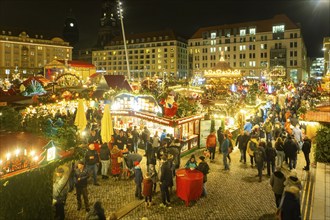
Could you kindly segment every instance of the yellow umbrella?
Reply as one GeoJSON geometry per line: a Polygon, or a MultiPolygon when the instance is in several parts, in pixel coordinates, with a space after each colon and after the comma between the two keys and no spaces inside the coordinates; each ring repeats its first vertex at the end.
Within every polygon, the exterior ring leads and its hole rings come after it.
{"type": "Polygon", "coordinates": [[[84,108],[83,100],[81,99],[80,98],[78,102],[78,106],[77,110],[74,124],[75,124],[80,132],[81,132],[85,129],[87,125],[87,121],[84,108]]]}
{"type": "Polygon", "coordinates": [[[104,110],[103,116],[101,122],[101,134],[102,142],[109,142],[111,141],[111,137],[113,134],[113,130],[112,119],[110,111],[110,107],[109,104],[106,104],[104,110]]]}

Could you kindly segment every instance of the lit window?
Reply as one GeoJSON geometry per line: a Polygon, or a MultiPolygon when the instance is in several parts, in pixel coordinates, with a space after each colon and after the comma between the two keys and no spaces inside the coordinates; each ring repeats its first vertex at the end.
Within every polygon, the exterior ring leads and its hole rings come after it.
{"type": "Polygon", "coordinates": [[[158,47],[158,52],[162,52],[163,51],[159,48],[158,47]]]}
{"type": "Polygon", "coordinates": [[[254,61],[249,61],[249,66],[254,67],[256,66],[256,62],[254,61]]]}
{"type": "Polygon", "coordinates": [[[245,36],[246,34],[246,29],[240,29],[240,36],[245,36]]]}
{"type": "Polygon", "coordinates": [[[246,45],[240,45],[240,51],[242,51],[246,50],[246,45]]]}
{"type": "Polygon", "coordinates": [[[273,26],[272,30],[273,28],[273,33],[275,33],[284,32],[285,29],[284,25],[277,25],[273,26]]]}
{"type": "Polygon", "coordinates": [[[70,27],[74,27],[74,23],[71,22],[70,25],[70,27]]]}
{"type": "Polygon", "coordinates": [[[251,35],[255,35],[256,33],[256,28],[250,28],[249,31],[250,36],[251,35]]]}
{"type": "Polygon", "coordinates": [[[210,50],[211,54],[212,53],[216,52],[216,48],[215,47],[211,47],[210,50]]]}
{"type": "Polygon", "coordinates": [[[211,39],[215,39],[216,37],[216,32],[212,32],[211,35],[211,39]]]}
{"type": "Polygon", "coordinates": [[[158,68],[159,70],[163,68],[162,67],[161,65],[158,65],[158,68]]]}

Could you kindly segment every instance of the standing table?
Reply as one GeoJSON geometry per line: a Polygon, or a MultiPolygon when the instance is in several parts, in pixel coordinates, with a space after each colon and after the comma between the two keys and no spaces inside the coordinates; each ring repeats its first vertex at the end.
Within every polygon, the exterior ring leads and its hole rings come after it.
{"type": "Polygon", "coordinates": [[[176,192],[178,197],[185,201],[186,206],[188,206],[190,201],[199,199],[202,193],[203,185],[203,173],[195,169],[196,170],[184,169],[178,169],[176,173],[176,192]]]}

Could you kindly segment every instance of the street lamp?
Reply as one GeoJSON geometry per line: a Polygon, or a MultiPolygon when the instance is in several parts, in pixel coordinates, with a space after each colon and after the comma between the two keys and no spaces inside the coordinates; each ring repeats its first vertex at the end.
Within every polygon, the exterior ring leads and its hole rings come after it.
{"type": "Polygon", "coordinates": [[[121,2],[118,0],[118,9],[119,17],[121,22],[121,26],[123,38],[124,44],[125,53],[127,69],[128,73],[128,76],[127,74],[129,81],[131,77],[130,74],[130,70],[128,56],[127,46],[126,41],[124,28],[122,12],[123,12],[122,6],[122,2],[121,2]]]}

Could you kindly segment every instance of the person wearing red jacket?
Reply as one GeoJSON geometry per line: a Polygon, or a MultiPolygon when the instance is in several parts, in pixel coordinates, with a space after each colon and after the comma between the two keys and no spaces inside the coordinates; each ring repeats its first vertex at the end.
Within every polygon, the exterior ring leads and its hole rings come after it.
{"type": "Polygon", "coordinates": [[[206,146],[210,153],[210,161],[213,162],[214,162],[215,156],[215,152],[217,139],[215,133],[215,131],[210,131],[212,132],[208,135],[206,143],[206,146]]]}

